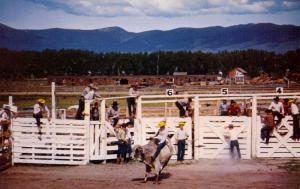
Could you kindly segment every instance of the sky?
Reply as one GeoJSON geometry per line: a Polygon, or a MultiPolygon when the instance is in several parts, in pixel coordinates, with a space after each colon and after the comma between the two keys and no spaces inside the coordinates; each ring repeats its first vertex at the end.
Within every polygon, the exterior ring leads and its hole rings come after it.
{"type": "Polygon", "coordinates": [[[283,25],[287,24],[300,26],[300,0],[202,0],[0,0],[0,23],[19,29],[41,29],[56,28],[79,29],[86,30],[117,26],[132,32],[138,32],[152,30],[168,30],[183,27],[188,27],[199,28],[213,26],[227,26],[252,23],[273,23],[283,25]]]}

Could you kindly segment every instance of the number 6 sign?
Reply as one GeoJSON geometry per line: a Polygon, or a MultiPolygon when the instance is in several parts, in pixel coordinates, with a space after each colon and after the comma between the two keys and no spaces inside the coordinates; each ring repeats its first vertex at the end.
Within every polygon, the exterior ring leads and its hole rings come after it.
{"type": "Polygon", "coordinates": [[[166,95],[169,96],[173,96],[174,94],[174,89],[166,89],[166,95]]]}

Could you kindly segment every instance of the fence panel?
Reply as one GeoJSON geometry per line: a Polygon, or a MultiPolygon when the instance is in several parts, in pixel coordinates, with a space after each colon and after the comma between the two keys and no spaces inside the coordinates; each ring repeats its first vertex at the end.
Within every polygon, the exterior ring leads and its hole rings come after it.
{"type": "Polygon", "coordinates": [[[147,144],[150,137],[154,137],[156,133],[158,130],[157,126],[160,121],[165,120],[166,120],[166,130],[167,128],[169,134],[174,134],[174,135],[171,139],[171,143],[173,144],[174,149],[174,153],[172,157],[172,159],[176,159],[177,149],[176,141],[175,138],[175,134],[176,132],[179,128],[177,128],[179,122],[181,121],[185,121],[186,125],[184,126],[184,130],[188,133],[189,137],[189,138],[186,144],[185,156],[183,157],[186,159],[192,159],[192,122],[191,118],[184,118],[174,117],[160,118],[157,117],[153,118],[142,118],[141,123],[141,132],[142,136],[141,145],[147,144]]]}
{"type": "Polygon", "coordinates": [[[204,158],[213,159],[225,159],[230,158],[229,141],[224,139],[224,133],[225,129],[224,128],[230,124],[232,124],[236,127],[233,129],[238,129],[238,138],[242,159],[250,159],[251,155],[251,117],[241,116],[239,117],[235,116],[231,117],[227,116],[199,116],[199,133],[195,133],[195,140],[199,140],[199,144],[202,145],[194,149],[198,150],[199,157],[196,157],[196,159],[204,158]]]}
{"type": "Polygon", "coordinates": [[[270,144],[264,144],[266,143],[262,140],[260,136],[261,130],[264,125],[261,118],[259,117],[258,116],[257,123],[257,128],[256,147],[257,157],[271,157],[269,158],[278,157],[282,157],[286,158],[291,157],[300,157],[300,141],[296,141],[291,138],[291,137],[293,133],[293,118],[290,116],[285,116],[282,120],[280,125],[275,129],[273,131],[270,138],[269,143],[270,144]]]}
{"type": "Polygon", "coordinates": [[[39,139],[38,128],[37,128],[35,119],[31,118],[18,118],[13,121],[13,136],[14,140],[13,153],[13,163],[27,163],[50,164],[60,164],[79,165],[88,163],[88,129],[86,126],[84,121],[80,120],[56,120],[53,122],[49,122],[45,119],[42,119],[42,132],[41,139],[39,139]]]}
{"type": "MultiPolygon", "coordinates": [[[[107,122],[102,126],[100,122],[101,121],[91,121],[90,124],[90,160],[103,160],[116,159],[117,157],[117,151],[118,147],[115,142],[117,141],[117,139],[115,135],[113,127],[107,122]]],[[[131,144],[134,145],[135,141],[137,141],[137,135],[138,131],[137,130],[138,126],[137,126],[133,128],[128,128],[129,131],[132,137],[131,144]]],[[[119,119],[119,124],[125,123],[129,121],[128,119],[121,119],[120,121],[119,119]]]]}

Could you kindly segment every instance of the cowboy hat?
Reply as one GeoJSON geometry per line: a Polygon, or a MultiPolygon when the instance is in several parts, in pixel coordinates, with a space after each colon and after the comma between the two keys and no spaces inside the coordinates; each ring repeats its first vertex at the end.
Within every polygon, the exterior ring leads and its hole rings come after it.
{"type": "Polygon", "coordinates": [[[40,99],[37,100],[38,103],[44,104],[46,101],[45,100],[40,98],[40,99]]]}
{"type": "Polygon", "coordinates": [[[12,108],[10,106],[5,104],[4,106],[3,104],[3,109],[11,110],[10,109],[12,108]]]}
{"type": "Polygon", "coordinates": [[[292,103],[297,101],[297,99],[295,98],[293,99],[289,99],[288,103],[292,103]]]}
{"type": "Polygon", "coordinates": [[[178,123],[178,127],[185,126],[186,122],[185,121],[181,121],[178,123]]]}
{"type": "Polygon", "coordinates": [[[116,106],[119,105],[117,101],[113,101],[112,106],[116,106]]]}
{"type": "Polygon", "coordinates": [[[167,126],[166,125],[166,121],[160,121],[156,127],[159,128],[167,126]]]}

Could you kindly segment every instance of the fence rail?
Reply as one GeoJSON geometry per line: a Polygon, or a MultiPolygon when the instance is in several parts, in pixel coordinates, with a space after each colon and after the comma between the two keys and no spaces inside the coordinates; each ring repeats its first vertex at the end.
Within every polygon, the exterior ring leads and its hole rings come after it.
{"type": "MultiPolygon", "coordinates": [[[[268,102],[278,94],[270,93],[272,94],[248,94],[240,95],[236,94],[230,95],[178,95],[169,97],[164,95],[156,95],[140,96],[137,100],[137,112],[135,122],[135,127],[130,129],[133,136],[133,144],[145,144],[150,137],[154,135],[158,128],[155,127],[159,121],[166,120],[168,132],[173,135],[177,130],[178,122],[184,120],[188,124],[184,128],[190,137],[187,141],[185,159],[216,158],[229,158],[229,153],[228,142],[224,138],[224,127],[231,123],[238,129],[238,139],[240,143],[242,158],[247,159],[254,157],[299,157],[300,151],[300,141],[295,141],[291,139],[293,129],[291,125],[291,116],[286,116],[279,128],[273,132],[269,145],[264,144],[260,138],[260,130],[263,125],[258,111],[259,109],[258,104],[267,99],[268,102]],[[225,116],[202,116],[201,112],[207,110],[202,106],[208,101],[215,101],[215,105],[223,99],[233,99],[238,101],[245,100],[251,100],[251,113],[246,116],[235,117],[225,116]],[[167,108],[166,103],[172,103],[174,109],[174,101],[184,97],[193,97],[194,117],[182,118],[176,117],[166,113],[170,112],[167,108]],[[160,116],[150,117],[145,117],[143,113],[143,109],[147,109],[142,104],[152,104],[164,104],[164,110],[160,116]]],[[[16,163],[37,163],[60,164],[85,164],[90,160],[102,160],[115,159],[117,147],[113,142],[117,140],[113,133],[113,129],[108,124],[105,119],[106,102],[111,98],[106,98],[101,101],[100,113],[100,121],[90,121],[88,113],[84,120],[59,120],[54,118],[51,122],[42,119],[42,140],[38,140],[38,131],[34,119],[30,118],[18,118],[13,121],[13,161],[16,163]]],[[[278,95],[282,98],[300,98],[300,93],[290,93],[278,95]]],[[[87,101],[85,107],[85,111],[89,112],[90,105],[91,101],[87,101]]],[[[175,140],[176,139],[172,138],[172,143],[176,150],[175,140]]],[[[177,158],[174,153],[173,159],[177,158]]],[[[126,122],[126,120],[121,120],[121,122],[126,122]]]]}

